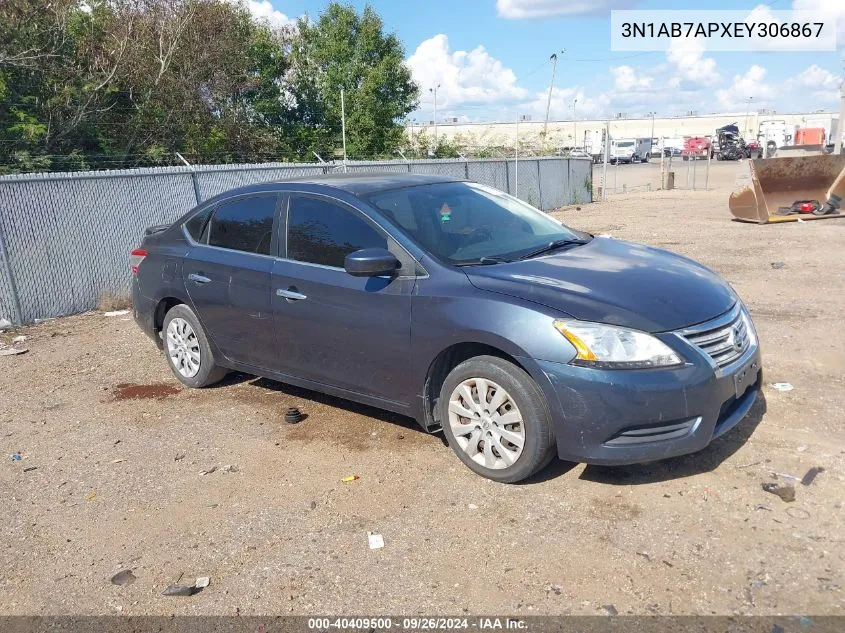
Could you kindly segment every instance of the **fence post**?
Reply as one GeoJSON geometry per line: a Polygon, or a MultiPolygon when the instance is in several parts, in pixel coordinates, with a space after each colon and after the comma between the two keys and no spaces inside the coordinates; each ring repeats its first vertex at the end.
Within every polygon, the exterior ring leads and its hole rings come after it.
{"type": "Polygon", "coordinates": [[[12,323],[16,325],[23,325],[23,316],[16,284],[12,271],[9,259],[9,254],[3,230],[2,222],[0,222],[0,256],[0,264],[9,281],[12,303],[14,314],[10,315],[12,323]]]}
{"type": "Polygon", "coordinates": [[[543,206],[542,181],[540,166],[540,157],[536,158],[537,170],[537,177],[538,185],[539,199],[537,207],[544,211],[546,210],[543,206]]]}
{"type": "MultiPolygon", "coordinates": [[[[505,159],[506,177],[506,193],[510,194],[510,193],[511,191],[510,172],[509,161],[505,159]]],[[[511,194],[515,196],[515,194],[511,194]]]]}
{"type": "Polygon", "coordinates": [[[465,176],[466,180],[469,180],[469,173],[468,160],[466,160],[465,163],[465,176]]]}
{"type": "Polygon", "coordinates": [[[191,177],[196,199],[197,205],[199,205],[202,201],[199,187],[197,179],[196,172],[192,167],[191,169],[191,177]]]}

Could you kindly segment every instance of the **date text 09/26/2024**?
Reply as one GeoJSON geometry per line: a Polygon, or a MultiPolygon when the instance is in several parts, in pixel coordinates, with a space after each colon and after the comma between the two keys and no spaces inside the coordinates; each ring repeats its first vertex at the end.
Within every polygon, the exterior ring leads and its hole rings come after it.
{"type": "Polygon", "coordinates": [[[481,630],[523,630],[527,628],[527,622],[517,618],[502,617],[448,618],[426,617],[407,617],[401,618],[379,617],[352,617],[348,618],[337,617],[333,618],[309,618],[307,625],[309,630],[317,631],[340,630],[388,630],[392,629],[401,630],[468,630],[472,629],[481,630]]]}

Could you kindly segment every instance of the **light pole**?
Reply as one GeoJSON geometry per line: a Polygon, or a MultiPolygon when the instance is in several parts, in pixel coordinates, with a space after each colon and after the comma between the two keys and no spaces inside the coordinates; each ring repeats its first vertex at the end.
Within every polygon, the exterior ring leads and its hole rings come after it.
{"type": "Polygon", "coordinates": [[[434,140],[435,152],[437,147],[437,91],[440,87],[440,84],[438,84],[433,88],[428,89],[433,93],[434,105],[434,140]]]}
{"type": "Polygon", "coordinates": [[[749,133],[747,125],[748,125],[748,118],[750,109],[750,105],[754,97],[748,96],[746,103],[746,111],[744,127],[744,135],[748,135],[749,133]]]}
{"type": "Polygon", "coordinates": [[[574,149],[577,149],[577,121],[576,110],[577,98],[575,98],[572,103],[573,123],[573,143],[574,149]]]}
{"type": "MultiPolygon", "coordinates": [[[[652,111],[648,113],[651,117],[651,135],[649,145],[650,148],[649,153],[649,159],[651,156],[652,152],[651,150],[654,139],[654,135],[655,121],[656,112],[652,111]]],[[[662,154],[662,149],[661,152],[662,154]]]]}
{"type": "MultiPolygon", "coordinates": [[[[558,53],[553,53],[550,57],[550,61],[552,61],[552,72],[547,101],[547,105],[543,133],[543,138],[546,138],[548,122],[549,119],[550,105],[554,83],[557,63],[558,59],[558,53]]],[[[559,54],[564,54],[566,49],[562,49],[559,54]]]]}

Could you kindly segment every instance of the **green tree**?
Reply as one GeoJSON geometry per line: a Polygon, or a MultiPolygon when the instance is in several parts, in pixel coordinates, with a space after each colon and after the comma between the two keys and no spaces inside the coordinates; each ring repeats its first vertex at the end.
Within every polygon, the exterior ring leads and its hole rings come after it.
{"type": "Polygon", "coordinates": [[[383,22],[372,7],[366,6],[360,15],[354,7],[332,2],[314,23],[304,18],[297,23],[297,33],[292,50],[294,70],[292,82],[297,101],[297,113],[311,130],[313,149],[335,150],[341,146],[341,104],[340,89],[344,88],[348,156],[358,159],[391,156],[404,141],[404,128],[400,121],[417,107],[418,89],[403,61],[405,49],[395,34],[385,34],[383,22]]]}

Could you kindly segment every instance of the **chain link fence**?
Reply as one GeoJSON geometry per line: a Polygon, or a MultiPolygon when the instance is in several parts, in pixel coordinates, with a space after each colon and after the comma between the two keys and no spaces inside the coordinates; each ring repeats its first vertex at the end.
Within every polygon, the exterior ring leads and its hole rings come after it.
{"type": "Polygon", "coordinates": [[[593,166],[593,178],[597,193],[604,190],[602,179],[606,178],[606,195],[673,189],[688,190],[705,190],[710,189],[712,169],[721,169],[725,164],[705,158],[686,160],[681,156],[652,157],[644,163],[608,163],[605,177],[605,169],[603,163],[598,163],[593,166]]]}
{"type": "MultiPolygon", "coordinates": [[[[130,284],[128,253],[140,243],[145,227],[174,221],[199,203],[232,188],[263,182],[343,171],[344,166],[332,163],[298,164],[276,164],[149,168],[145,169],[57,174],[32,174],[0,177],[0,318],[18,324],[95,309],[103,296],[127,297],[130,284]]],[[[516,161],[503,159],[347,162],[347,172],[435,174],[476,181],[510,193],[543,210],[592,201],[591,165],[589,159],[533,158],[516,161]]]]}

